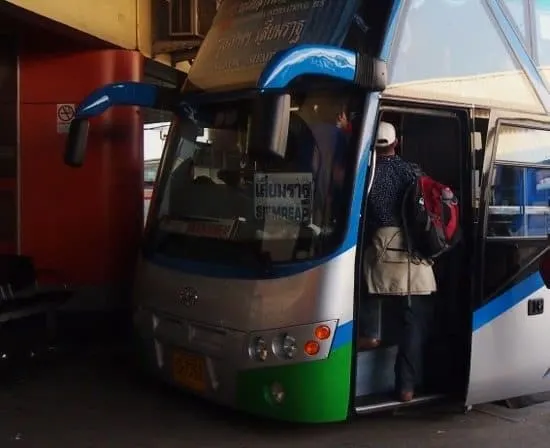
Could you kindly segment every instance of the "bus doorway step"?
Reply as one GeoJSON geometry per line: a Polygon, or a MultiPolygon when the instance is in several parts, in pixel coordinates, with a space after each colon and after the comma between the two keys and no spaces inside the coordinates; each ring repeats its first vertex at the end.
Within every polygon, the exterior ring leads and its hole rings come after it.
{"type": "Polygon", "coordinates": [[[372,413],[387,412],[395,409],[412,406],[415,406],[443,401],[447,396],[440,394],[432,394],[418,395],[408,402],[403,402],[396,400],[389,395],[384,394],[382,395],[377,394],[358,398],[356,402],[355,410],[356,414],[361,415],[372,413]]]}

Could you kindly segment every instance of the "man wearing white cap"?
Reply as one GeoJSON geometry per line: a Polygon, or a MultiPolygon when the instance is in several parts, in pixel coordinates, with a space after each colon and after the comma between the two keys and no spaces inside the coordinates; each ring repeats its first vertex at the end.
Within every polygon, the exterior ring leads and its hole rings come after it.
{"type": "Polygon", "coordinates": [[[430,262],[410,257],[407,251],[402,226],[401,209],[405,191],[417,177],[414,167],[396,154],[398,142],[395,128],[391,123],[380,121],[376,140],[376,164],[373,182],[368,198],[366,214],[366,247],[363,268],[368,291],[368,298],[362,306],[361,329],[363,335],[358,342],[358,349],[370,349],[378,347],[381,342],[380,325],[382,300],[385,312],[387,308],[392,310],[390,314],[398,320],[397,330],[399,347],[395,365],[395,383],[396,391],[402,401],[410,401],[413,397],[415,386],[421,382],[423,348],[427,334],[428,303],[421,297],[432,294],[436,289],[435,279],[430,262]]]}

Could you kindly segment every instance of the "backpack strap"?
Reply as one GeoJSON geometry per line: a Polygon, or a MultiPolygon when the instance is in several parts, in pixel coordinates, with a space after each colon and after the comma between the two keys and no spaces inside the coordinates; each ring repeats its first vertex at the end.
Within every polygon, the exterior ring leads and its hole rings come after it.
{"type": "Polygon", "coordinates": [[[413,252],[407,227],[408,224],[406,218],[406,206],[408,198],[410,194],[414,194],[413,190],[415,187],[415,182],[412,182],[407,188],[404,193],[401,206],[401,213],[403,230],[407,252],[407,303],[408,307],[411,307],[411,260],[413,252]]]}
{"type": "Polygon", "coordinates": [[[419,164],[415,163],[409,162],[409,164],[412,170],[416,177],[424,176],[425,174],[419,164]]]}

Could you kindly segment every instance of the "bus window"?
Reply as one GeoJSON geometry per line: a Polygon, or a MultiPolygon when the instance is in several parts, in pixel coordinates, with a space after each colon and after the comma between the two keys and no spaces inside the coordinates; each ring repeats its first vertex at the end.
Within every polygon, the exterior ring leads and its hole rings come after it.
{"type": "Polygon", "coordinates": [[[492,237],[545,237],[549,231],[550,217],[548,204],[550,199],[550,168],[532,167],[523,167],[503,165],[496,165],[494,172],[494,181],[490,200],[487,236],[492,237]]]}
{"type": "Polygon", "coordinates": [[[542,112],[541,105],[527,79],[496,28],[484,2],[467,0],[420,0],[405,2],[404,13],[406,17],[398,35],[398,41],[393,44],[389,76],[390,84],[385,92],[413,98],[424,98],[435,101],[452,98],[457,102],[488,106],[498,105],[504,107],[535,110],[542,112]],[[476,32],[465,33],[466,27],[476,32]]]}
{"type": "Polygon", "coordinates": [[[149,160],[145,161],[144,166],[144,182],[146,186],[151,187],[155,180],[159,164],[159,159],[155,160],[149,160]]]}
{"type": "MultiPolygon", "coordinates": [[[[152,159],[144,161],[144,217],[147,217],[151,201],[154,184],[159,166],[160,159],[152,159]]],[[[145,219],[144,222],[145,225],[145,219]]]]}
{"type": "MultiPolygon", "coordinates": [[[[524,271],[546,246],[547,236],[550,231],[550,131],[545,130],[503,125],[498,130],[496,161],[491,174],[492,181],[488,206],[485,257],[484,295],[487,300],[517,274],[524,271]]],[[[533,265],[526,274],[535,269],[533,265]]]]}
{"type": "Polygon", "coordinates": [[[526,30],[526,0],[503,0],[504,8],[512,19],[520,35],[525,39],[527,35],[526,30]]]}
{"type": "Polygon", "coordinates": [[[342,241],[347,220],[352,176],[339,174],[341,170],[353,170],[356,157],[353,141],[338,125],[339,111],[347,104],[355,104],[355,90],[344,91],[327,88],[321,88],[308,92],[294,94],[285,158],[269,159],[248,154],[248,136],[250,131],[253,100],[243,99],[231,104],[222,103],[208,106],[235,115],[237,119],[222,125],[210,119],[208,113],[200,126],[208,131],[201,138],[199,127],[184,116],[176,120],[166,148],[167,171],[160,182],[157,199],[160,205],[157,214],[148,219],[157,225],[163,237],[149,243],[148,249],[164,256],[234,265],[256,265],[258,246],[272,263],[283,263],[298,259],[317,258],[331,252],[342,241]]]}
{"type": "MultiPolygon", "coordinates": [[[[550,63],[550,4],[545,0],[534,0],[534,17],[536,34],[535,38],[538,63],[541,66],[548,66],[550,63]]],[[[543,74],[548,78],[547,70],[542,70],[543,74]]]]}
{"type": "Polygon", "coordinates": [[[194,179],[200,178],[199,182],[204,181],[208,178],[211,183],[223,184],[227,179],[220,175],[220,171],[225,170],[238,170],[241,157],[241,146],[239,142],[235,137],[235,133],[230,130],[205,129],[203,137],[197,138],[197,145],[195,154],[193,155],[194,167],[194,179]],[[224,142],[223,146],[219,143],[224,142]]]}

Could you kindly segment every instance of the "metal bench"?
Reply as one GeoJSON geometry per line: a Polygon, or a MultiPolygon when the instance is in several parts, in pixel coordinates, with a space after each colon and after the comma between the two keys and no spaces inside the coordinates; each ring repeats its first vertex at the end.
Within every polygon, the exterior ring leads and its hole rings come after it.
{"type": "Polygon", "coordinates": [[[56,279],[55,284],[41,284],[37,278],[44,275],[55,276],[55,272],[47,270],[37,270],[31,257],[19,255],[0,255],[0,324],[38,314],[55,312],[59,306],[66,302],[72,294],[67,284],[56,279]]]}

